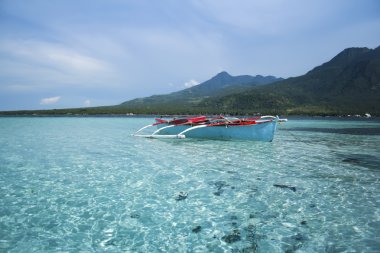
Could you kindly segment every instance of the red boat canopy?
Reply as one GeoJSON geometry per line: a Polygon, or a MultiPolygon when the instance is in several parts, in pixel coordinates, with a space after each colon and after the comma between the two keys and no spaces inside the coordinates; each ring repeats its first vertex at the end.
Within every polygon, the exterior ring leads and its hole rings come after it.
{"type": "Polygon", "coordinates": [[[186,124],[197,123],[208,120],[206,116],[198,116],[200,117],[184,118],[176,119],[169,122],[171,124],[177,125],[180,124],[186,124]]]}
{"type": "Polygon", "coordinates": [[[175,119],[170,121],[161,119],[159,118],[155,118],[156,122],[154,125],[162,124],[167,123],[174,125],[187,124],[198,123],[203,122],[207,120],[207,117],[205,116],[197,116],[199,117],[183,118],[175,119]]]}

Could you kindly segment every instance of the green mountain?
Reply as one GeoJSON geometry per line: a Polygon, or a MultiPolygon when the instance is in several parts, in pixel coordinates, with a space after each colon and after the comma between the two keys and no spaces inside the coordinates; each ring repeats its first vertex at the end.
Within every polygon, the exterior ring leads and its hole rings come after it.
{"type": "Polygon", "coordinates": [[[243,114],[250,113],[293,114],[317,114],[321,115],[348,114],[362,114],[366,112],[380,116],[380,47],[375,49],[361,48],[347,48],[329,61],[315,68],[304,75],[284,80],[271,77],[255,77],[243,76],[233,77],[224,72],[197,86],[167,95],[155,96],[125,102],[122,105],[136,112],[161,113],[222,113],[243,114]]]}
{"type": "Polygon", "coordinates": [[[125,102],[120,105],[120,107],[128,108],[132,111],[140,113],[148,112],[151,113],[192,113],[200,103],[210,98],[221,97],[231,94],[239,93],[254,87],[275,82],[284,79],[271,76],[263,76],[259,75],[255,76],[244,75],[238,76],[232,76],[224,71],[211,78],[211,79],[200,84],[186,89],[165,95],[156,95],[144,98],[140,98],[125,102]]]}
{"type": "Polygon", "coordinates": [[[254,88],[244,93],[226,95],[220,98],[213,98],[203,101],[198,105],[199,107],[240,112],[258,112],[292,114],[362,114],[366,112],[380,116],[380,47],[375,49],[361,48],[352,48],[346,49],[340,53],[328,62],[317,67],[302,76],[287,79],[270,85],[254,88]]]}

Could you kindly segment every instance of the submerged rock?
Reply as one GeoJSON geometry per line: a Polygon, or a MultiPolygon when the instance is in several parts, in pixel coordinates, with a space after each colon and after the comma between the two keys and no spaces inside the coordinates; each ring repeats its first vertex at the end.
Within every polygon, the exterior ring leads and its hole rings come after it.
{"type": "Polygon", "coordinates": [[[214,184],[217,190],[217,191],[213,193],[214,195],[219,196],[224,192],[224,189],[222,189],[231,185],[228,184],[224,181],[216,181],[214,184]]]}
{"type": "Polygon", "coordinates": [[[192,230],[193,233],[199,233],[202,229],[202,227],[198,225],[199,226],[197,226],[194,228],[192,230]]]}
{"type": "Polygon", "coordinates": [[[298,233],[297,234],[291,237],[293,239],[297,241],[305,241],[306,239],[302,234],[298,233]]]}
{"type": "Polygon", "coordinates": [[[241,253],[239,252],[244,253],[255,253],[260,251],[258,251],[258,247],[255,243],[254,245],[252,245],[242,249],[242,250],[237,252],[241,253]]]}
{"type": "Polygon", "coordinates": [[[230,186],[224,181],[216,181],[218,182],[214,182],[216,183],[214,184],[218,190],[222,189],[224,187],[230,186]]]}
{"type": "Polygon", "coordinates": [[[223,240],[228,243],[233,243],[241,240],[241,238],[240,231],[236,229],[230,234],[226,235],[222,237],[222,241],[223,240]]]}
{"type": "Polygon", "coordinates": [[[279,184],[274,184],[273,186],[280,188],[287,189],[289,189],[293,191],[294,192],[296,192],[296,187],[294,186],[285,185],[279,184]]]}
{"type": "Polygon", "coordinates": [[[235,215],[231,215],[230,218],[232,220],[238,220],[238,216],[235,215]]]}
{"type": "Polygon", "coordinates": [[[217,196],[219,196],[224,192],[222,191],[219,191],[212,193],[217,196]]]}
{"type": "Polygon", "coordinates": [[[297,252],[301,247],[302,249],[303,244],[307,239],[307,237],[299,233],[296,234],[287,238],[283,238],[286,243],[285,253],[290,253],[297,252]]]}
{"type": "Polygon", "coordinates": [[[247,240],[253,244],[255,244],[258,238],[257,239],[256,231],[256,227],[254,225],[250,224],[244,229],[248,232],[247,233],[246,236],[247,240]]]}
{"type": "Polygon", "coordinates": [[[349,163],[351,164],[355,164],[355,165],[360,163],[360,160],[356,158],[346,158],[341,161],[343,162],[349,163]]]}
{"type": "Polygon", "coordinates": [[[115,239],[111,239],[105,242],[105,246],[117,246],[116,241],[115,239]]]}
{"type": "Polygon", "coordinates": [[[188,197],[188,193],[186,192],[181,192],[183,191],[179,192],[177,196],[175,198],[176,201],[178,201],[186,199],[188,197]]]}
{"type": "Polygon", "coordinates": [[[140,218],[140,215],[136,213],[133,213],[129,216],[132,218],[136,219],[140,218]]]}
{"type": "Polygon", "coordinates": [[[379,165],[380,161],[379,157],[371,155],[363,154],[352,154],[348,155],[339,155],[343,158],[341,162],[346,163],[351,165],[364,167],[369,169],[378,170],[379,170],[379,165]]]}

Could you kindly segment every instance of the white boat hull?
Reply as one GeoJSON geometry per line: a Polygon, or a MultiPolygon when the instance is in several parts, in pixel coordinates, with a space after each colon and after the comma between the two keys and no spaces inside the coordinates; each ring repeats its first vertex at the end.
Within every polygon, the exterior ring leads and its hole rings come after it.
{"type": "MultiPolygon", "coordinates": [[[[250,125],[237,125],[215,126],[209,126],[193,129],[183,134],[187,138],[215,139],[237,139],[246,140],[265,141],[269,142],[273,140],[276,129],[277,123],[277,119],[272,120],[264,122],[250,125]]],[[[172,136],[177,135],[193,126],[187,125],[183,125],[168,127],[167,128],[168,124],[161,124],[156,127],[163,130],[156,131],[156,135],[167,135],[172,136]]]]}

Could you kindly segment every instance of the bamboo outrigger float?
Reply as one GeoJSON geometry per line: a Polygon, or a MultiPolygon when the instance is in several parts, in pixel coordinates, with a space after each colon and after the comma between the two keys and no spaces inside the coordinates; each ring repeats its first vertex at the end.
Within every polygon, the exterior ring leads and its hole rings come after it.
{"type": "Polygon", "coordinates": [[[275,133],[278,122],[284,122],[288,119],[281,119],[277,116],[262,116],[250,118],[229,118],[222,116],[214,118],[208,118],[205,116],[201,116],[197,117],[192,117],[169,120],[164,120],[157,117],[155,123],[143,127],[133,134],[133,136],[151,138],[175,138],[179,139],[190,138],[215,139],[237,139],[261,141],[272,141],[275,133]],[[158,129],[149,134],[142,134],[143,130],[156,126],[158,129]]]}

